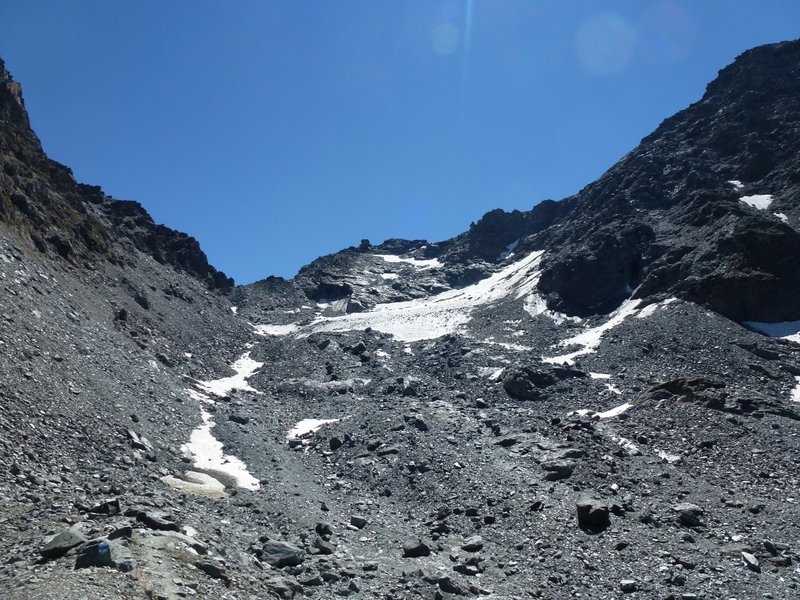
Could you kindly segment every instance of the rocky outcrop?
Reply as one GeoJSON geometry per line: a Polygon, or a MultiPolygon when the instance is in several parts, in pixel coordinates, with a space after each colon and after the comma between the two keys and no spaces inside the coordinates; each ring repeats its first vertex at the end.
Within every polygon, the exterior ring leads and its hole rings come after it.
{"type": "Polygon", "coordinates": [[[70,169],[48,158],[30,125],[19,84],[15,82],[0,60],[0,219],[22,233],[37,249],[72,264],[99,260],[125,264],[127,252],[126,241],[160,262],[190,274],[212,289],[229,290],[233,285],[233,280],[211,266],[196,240],[190,236],[155,223],[146,211],[136,202],[116,200],[104,194],[99,187],[76,183],[70,169]]]}

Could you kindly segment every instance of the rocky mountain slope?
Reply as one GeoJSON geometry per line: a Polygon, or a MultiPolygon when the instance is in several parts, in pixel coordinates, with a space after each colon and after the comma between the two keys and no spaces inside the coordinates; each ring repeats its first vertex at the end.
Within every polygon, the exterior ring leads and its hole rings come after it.
{"type": "Polygon", "coordinates": [[[701,100],[668,120],[598,180],[564,201],[543,201],[529,211],[490,211],[461,236],[442,242],[395,240],[353,247],[310,263],[292,281],[273,277],[239,288],[208,264],[194,239],[154,224],[138,204],[110,199],[97,188],[75,183],[69,171],[46,157],[29,125],[19,87],[0,66],[0,340],[3,371],[0,422],[0,591],[13,598],[334,598],[793,598],[798,596],[800,399],[800,207],[800,41],[753,48],[720,72],[701,100]]]}

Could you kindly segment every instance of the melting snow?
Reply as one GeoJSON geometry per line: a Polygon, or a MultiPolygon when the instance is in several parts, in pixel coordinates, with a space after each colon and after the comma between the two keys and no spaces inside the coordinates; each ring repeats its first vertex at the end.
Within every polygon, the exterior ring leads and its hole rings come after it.
{"type": "Polygon", "coordinates": [[[788,218],[786,214],[782,213],[776,213],[772,213],[783,222],[788,224],[788,218]]]}
{"type": "Polygon", "coordinates": [[[753,207],[762,210],[766,210],[769,206],[772,201],[772,195],[768,194],[762,194],[758,195],[754,195],[744,196],[740,198],[740,201],[753,207]]]}
{"type": "Polygon", "coordinates": [[[461,289],[447,291],[430,297],[377,305],[372,311],[318,319],[309,327],[309,331],[339,331],[362,330],[370,327],[376,330],[394,335],[397,339],[408,342],[426,339],[434,339],[459,330],[471,320],[472,312],[478,306],[489,304],[510,296],[520,298],[530,293],[537,283],[539,274],[537,268],[543,252],[538,251],[474,284],[461,289]]]}
{"type": "Polygon", "coordinates": [[[741,181],[737,180],[729,180],[727,183],[731,184],[736,190],[741,190],[744,186],[744,185],[741,181]]]}
{"type": "Polygon", "coordinates": [[[237,373],[232,376],[215,380],[205,381],[198,381],[197,386],[207,393],[213,395],[220,397],[224,397],[234,390],[247,391],[258,394],[262,393],[248,385],[247,379],[256,373],[264,364],[251,359],[248,351],[234,363],[231,368],[237,373]]]}
{"type": "Polygon", "coordinates": [[[296,424],[287,434],[286,439],[288,440],[297,439],[305,436],[317,431],[323,426],[327,424],[338,422],[340,419],[303,419],[296,424]]]}
{"type": "Polygon", "coordinates": [[[192,432],[189,442],[182,447],[192,454],[194,467],[202,470],[222,473],[234,479],[237,486],[245,489],[254,490],[259,489],[259,481],[250,474],[244,462],[232,455],[226,455],[223,451],[223,444],[216,439],[211,432],[215,424],[211,414],[203,410],[201,414],[204,423],[192,432]]]}
{"type": "Polygon", "coordinates": [[[234,306],[231,306],[230,309],[231,311],[235,316],[238,312],[238,307],[234,306]]]}
{"type": "MultiPolygon", "coordinates": [[[[250,474],[245,463],[235,456],[224,454],[223,445],[210,433],[215,424],[211,413],[201,409],[202,423],[192,432],[189,441],[181,448],[192,455],[195,469],[228,475],[240,488],[255,490],[259,488],[259,481],[250,474]]],[[[259,393],[246,382],[264,364],[251,359],[248,351],[231,366],[236,374],[230,377],[207,381],[197,381],[195,385],[203,391],[189,389],[185,390],[188,396],[201,403],[214,404],[213,396],[224,397],[235,389],[259,393]]],[[[190,477],[190,472],[181,479],[172,478],[162,479],[166,483],[183,490],[216,495],[219,486],[208,480],[208,476],[190,477]]]]}
{"type": "Polygon", "coordinates": [[[590,372],[589,374],[591,379],[610,379],[611,375],[609,374],[598,373],[590,372]]]}
{"type": "Polygon", "coordinates": [[[422,270],[425,269],[440,267],[442,263],[437,259],[418,259],[410,257],[403,257],[395,255],[375,255],[387,262],[394,263],[408,263],[422,270]]]}
{"type": "Polygon", "coordinates": [[[395,273],[381,273],[380,276],[385,280],[395,280],[399,278],[399,274],[395,273]]]}
{"type": "Polygon", "coordinates": [[[800,343],[800,321],[792,321],[773,323],[766,323],[749,321],[745,321],[743,324],[769,337],[778,337],[798,343],[800,343]]]}
{"type": "Polygon", "coordinates": [[[263,324],[253,326],[256,334],[263,336],[281,336],[291,334],[298,330],[298,324],[275,325],[263,324]]]}

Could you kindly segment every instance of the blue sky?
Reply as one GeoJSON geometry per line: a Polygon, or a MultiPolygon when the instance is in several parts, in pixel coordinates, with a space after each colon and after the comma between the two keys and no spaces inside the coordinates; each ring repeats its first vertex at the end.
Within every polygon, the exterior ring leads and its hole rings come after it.
{"type": "Polygon", "coordinates": [[[391,236],[438,241],[456,235],[491,208],[528,209],[544,198],[562,199],[594,180],[668,116],[701,97],[706,83],[738,54],[755,45],[800,37],[800,4],[795,0],[726,1],[466,0],[340,0],[224,1],[11,0],[0,3],[0,55],[22,87],[32,122],[49,156],[71,167],[79,181],[99,185],[115,198],[139,200],[157,221],[197,236],[213,264],[244,284],[271,274],[290,276],[313,258],[368,239],[376,243],[391,236]]]}

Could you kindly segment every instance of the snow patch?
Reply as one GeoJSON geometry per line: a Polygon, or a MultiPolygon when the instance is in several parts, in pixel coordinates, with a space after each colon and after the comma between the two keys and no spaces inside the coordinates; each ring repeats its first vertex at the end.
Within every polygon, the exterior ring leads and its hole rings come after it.
{"type": "Polygon", "coordinates": [[[542,360],[547,363],[556,364],[566,363],[572,365],[577,357],[596,352],[602,340],[604,333],[617,326],[629,317],[645,318],[654,314],[657,310],[675,302],[677,298],[669,298],[658,303],[649,305],[641,309],[637,308],[642,300],[636,299],[629,299],[624,301],[615,311],[611,313],[607,321],[599,326],[587,330],[574,336],[559,342],[559,346],[583,346],[577,350],[566,354],[553,357],[543,357],[542,360]]]}
{"type": "Polygon", "coordinates": [[[595,412],[589,409],[579,409],[568,414],[568,416],[572,415],[596,417],[600,419],[609,419],[621,415],[634,405],[630,403],[625,403],[623,404],[602,412],[595,412]]]}
{"type": "Polygon", "coordinates": [[[780,219],[783,222],[788,224],[789,219],[787,215],[783,213],[781,213],[775,212],[777,213],[773,213],[773,215],[780,219]]]}
{"type": "Polygon", "coordinates": [[[740,201],[748,205],[760,210],[766,210],[769,206],[773,199],[772,195],[768,194],[761,194],[755,195],[744,196],[740,198],[740,201]]]}
{"type": "Polygon", "coordinates": [[[576,316],[575,317],[553,311],[547,308],[545,299],[533,291],[526,299],[523,306],[524,310],[533,317],[541,315],[548,317],[553,320],[556,325],[561,325],[565,322],[570,322],[577,323],[581,322],[581,318],[576,316]]]}
{"type": "Polygon", "coordinates": [[[315,432],[325,425],[337,422],[340,420],[338,419],[303,419],[296,424],[287,434],[286,439],[289,440],[298,439],[315,432]]]}
{"type": "Polygon", "coordinates": [[[257,490],[260,484],[258,480],[250,474],[244,462],[234,456],[225,454],[223,450],[223,444],[216,439],[211,432],[215,424],[211,414],[204,410],[200,412],[204,423],[192,432],[189,442],[181,447],[192,455],[194,467],[205,471],[218,472],[230,477],[235,481],[238,487],[251,490],[257,490]]]}
{"type": "Polygon", "coordinates": [[[437,259],[418,259],[410,257],[403,257],[395,255],[383,255],[377,254],[376,257],[381,258],[385,261],[391,263],[405,263],[410,264],[422,270],[441,267],[441,262],[437,259]]]}
{"type": "Polygon", "coordinates": [[[741,181],[737,180],[729,180],[727,183],[731,184],[736,190],[741,190],[744,186],[744,185],[741,181]]]}
{"type": "Polygon", "coordinates": [[[385,280],[395,280],[399,278],[399,274],[395,273],[381,273],[380,276],[385,280]]]}
{"type": "Polygon", "coordinates": [[[502,261],[513,256],[515,250],[520,243],[520,239],[517,240],[507,245],[505,250],[498,255],[497,261],[502,261]]]}
{"type": "Polygon", "coordinates": [[[795,379],[796,383],[795,387],[791,390],[791,401],[794,402],[800,403],[800,376],[796,376],[795,379]]]}
{"type": "Polygon", "coordinates": [[[620,324],[628,317],[636,314],[640,300],[627,299],[610,316],[606,322],[599,326],[587,330],[577,335],[560,342],[559,346],[583,346],[577,350],[566,354],[553,357],[542,357],[544,362],[555,364],[566,363],[572,365],[577,357],[595,352],[601,343],[603,334],[620,324]]]}
{"type": "Polygon", "coordinates": [[[377,304],[372,311],[333,317],[320,317],[307,328],[309,333],[317,331],[341,331],[362,330],[369,327],[382,332],[394,335],[396,339],[407,342],[437,338],[460,330],[471,320],[473,310],[480,306],[496,302],[510,296],[520,298],[530,293],[538,281],[539,273],[537,269],[543,252],[537,251],[482,280],[466,288],[450,290],[433,296],[401,302],[377,304]]]}
{"type": "Polygon", "coordinates": [[[590,372],[589,374],[591,379],[610,379],[611,375],[610,374],[598,373],[590,372]]]}
{"type": "Polygon", "coordinates": [[[205,381],[198,381],[195,385],[208,394],[220,397],[224,397],[234,390],[240,390],[260,394],[260,392],[249,385],[247,379],[255,374],[264,364],[251,359],[249,351],[238,359],[231,367],[237,373],[232,376],[215,380],[205,381]]]}
{"type": "Polygon", "coordinates": [[[230,309],[231,311],[234,315],[238,314],[238,307],[234,306],[231,306],[230,309]]]}
{"type": "Polygon", "coordinates": [[[262,336],[282,336],[291,334],[298,330],[299,328],[297,324],[274,325],[266,324],[260,325],[253,325],[256,334],[262,336]]]}

